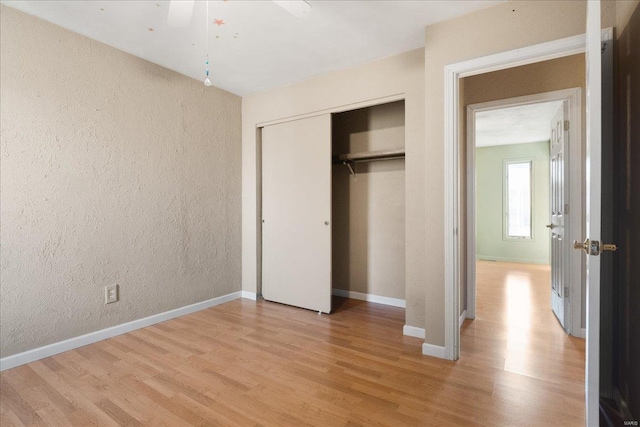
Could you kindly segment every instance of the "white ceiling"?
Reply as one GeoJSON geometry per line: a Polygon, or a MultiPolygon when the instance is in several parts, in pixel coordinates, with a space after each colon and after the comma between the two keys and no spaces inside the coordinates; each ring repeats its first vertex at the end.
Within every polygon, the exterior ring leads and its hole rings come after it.
{"type": "Polygon", "coordinates": [[[476,113],[476,146],[481,147],[514,144],[546,141],[550,139],[551,122],[555,113],[561,105],[563,101],[554,101],[486,111],[476,113]]]}
{"type": "Polygon", "coordinates": [[[424,30],[425,26],[496,4],[504,0],[464,1],[330,1],[308,0],[312,7],[310,14],[303,18],[296,18],[270,0],[209,1],[209,20],[206,19],[206,2],[197,0],[189,26],[176,29],[167,25],[169,1],[163,0],[148,1],[88,0],[60,1],[1,1],[5,4],[101,42],[199,80],[204,80],[204,63],[206,55],[206,22],[209,23],[209,53],[213,85],[239,95],[244,95],[303,80],[329,72],[404,52],[424,46],[424,30]],[[225,24],[215,25],[214,19],[223,20],[225,24]]]}

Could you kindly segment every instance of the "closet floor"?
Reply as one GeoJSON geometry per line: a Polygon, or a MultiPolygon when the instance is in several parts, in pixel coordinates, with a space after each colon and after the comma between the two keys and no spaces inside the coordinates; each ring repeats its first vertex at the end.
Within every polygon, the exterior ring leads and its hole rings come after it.
{"type": "Polygon", "coordinates": [[[451,362],[421,355],[422,339],[403,336],[404,309],[334,297],[334,314],[327,315],[264,301],[238,300],[8,370],[1,373],[0,425],[25,425],[168,425],[263,426],[478,425],[584,425],[584,341],[559,334],[549,318],[548,297],[536,282],[548,280],[548,271],[539,266],[513,265],[509,267],[479,264],[478,272],[490,285],[478,287],[478,318],[464,323],[460,361],[451,362]],[[541,306],[506,306],[513,291],[541,306]]]}

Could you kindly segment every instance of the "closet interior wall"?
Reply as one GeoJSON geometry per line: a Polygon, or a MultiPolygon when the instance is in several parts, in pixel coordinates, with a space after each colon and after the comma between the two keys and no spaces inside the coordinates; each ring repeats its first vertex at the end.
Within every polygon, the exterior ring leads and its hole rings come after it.
{"type": "MultiPolygon", "coordinates": [[[[332,167],[332,287],[336,289],[405,300],[405,161],[400,159],[371,161],[352,164],[355,176],[346,165],[337,164],[332,167]]],[[[405,149],[405,115],[404,100],[336,114],[332,117],[332,153],[334,157],[340,154],[405,149]]]]}

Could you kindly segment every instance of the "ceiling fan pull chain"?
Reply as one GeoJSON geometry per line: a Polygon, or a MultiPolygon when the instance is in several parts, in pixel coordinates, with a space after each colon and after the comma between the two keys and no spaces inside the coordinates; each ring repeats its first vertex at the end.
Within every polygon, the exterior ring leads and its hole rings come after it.
{"type": "Polygon", "coordinates": [[[205,71],[206,77],[204,81],[204,85],[208,87],[212,85],[212,84],[209,78],[209,60],[208,56],[209,50],[209,3],[210,2],[206,1],[206,52],[205,71]]]}
{"type": "Polygon", "coordinates": [[[207,53],[207,58],[205,62],[205,71],[206,77],[204,81],[205,86],[211,86],[212,84],[209,78],[209,64],[208,55],[207,53]]]}

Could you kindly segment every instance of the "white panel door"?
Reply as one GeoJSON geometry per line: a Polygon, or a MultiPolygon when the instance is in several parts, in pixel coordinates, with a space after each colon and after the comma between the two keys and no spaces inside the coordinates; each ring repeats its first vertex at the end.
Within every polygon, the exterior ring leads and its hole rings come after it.
{"type": "MultiPolygon", "coordinates": [[[[590,242],[600,240],[601,226],[601,172],[602,104],[602,80],[601,8],[600,0],[591,0],[587,2],[586,60],[586,89],[587,93],[586,112],[586,228],[588,251],[591,252],[590,242]]],[[[587,284],[586,307],[586,362],[585,373],[586,403],[586,426],[599,426],[600,348],[600,258],[596,256],[586,256],[586,280],[587,284]]]]}
{"type": "Polygon", "coordinates": [[[568,104],[564,101],[555,114],[551,122],[550,159],[550,194],[551,198],[550,205],[550,222],[547,226],[551,233],[551,303],[552,309],[562,326],[566,329],[565,317],[569,318],[568,279],[568,258],[569,242],[566,238],[568,229],[567,225],[568,177],[569,169],[567,164],[569,141],[569,131],[565,123],[565,118],[568,114],[568,104]]]}
{"type": "Polygon", "coordinates": [[[327,114],[268,126],[262,128],[262,206],[263,216],[262,233],[262,296],[267,300],[327,313],[331,311],[331,115],[327,114]]]}

